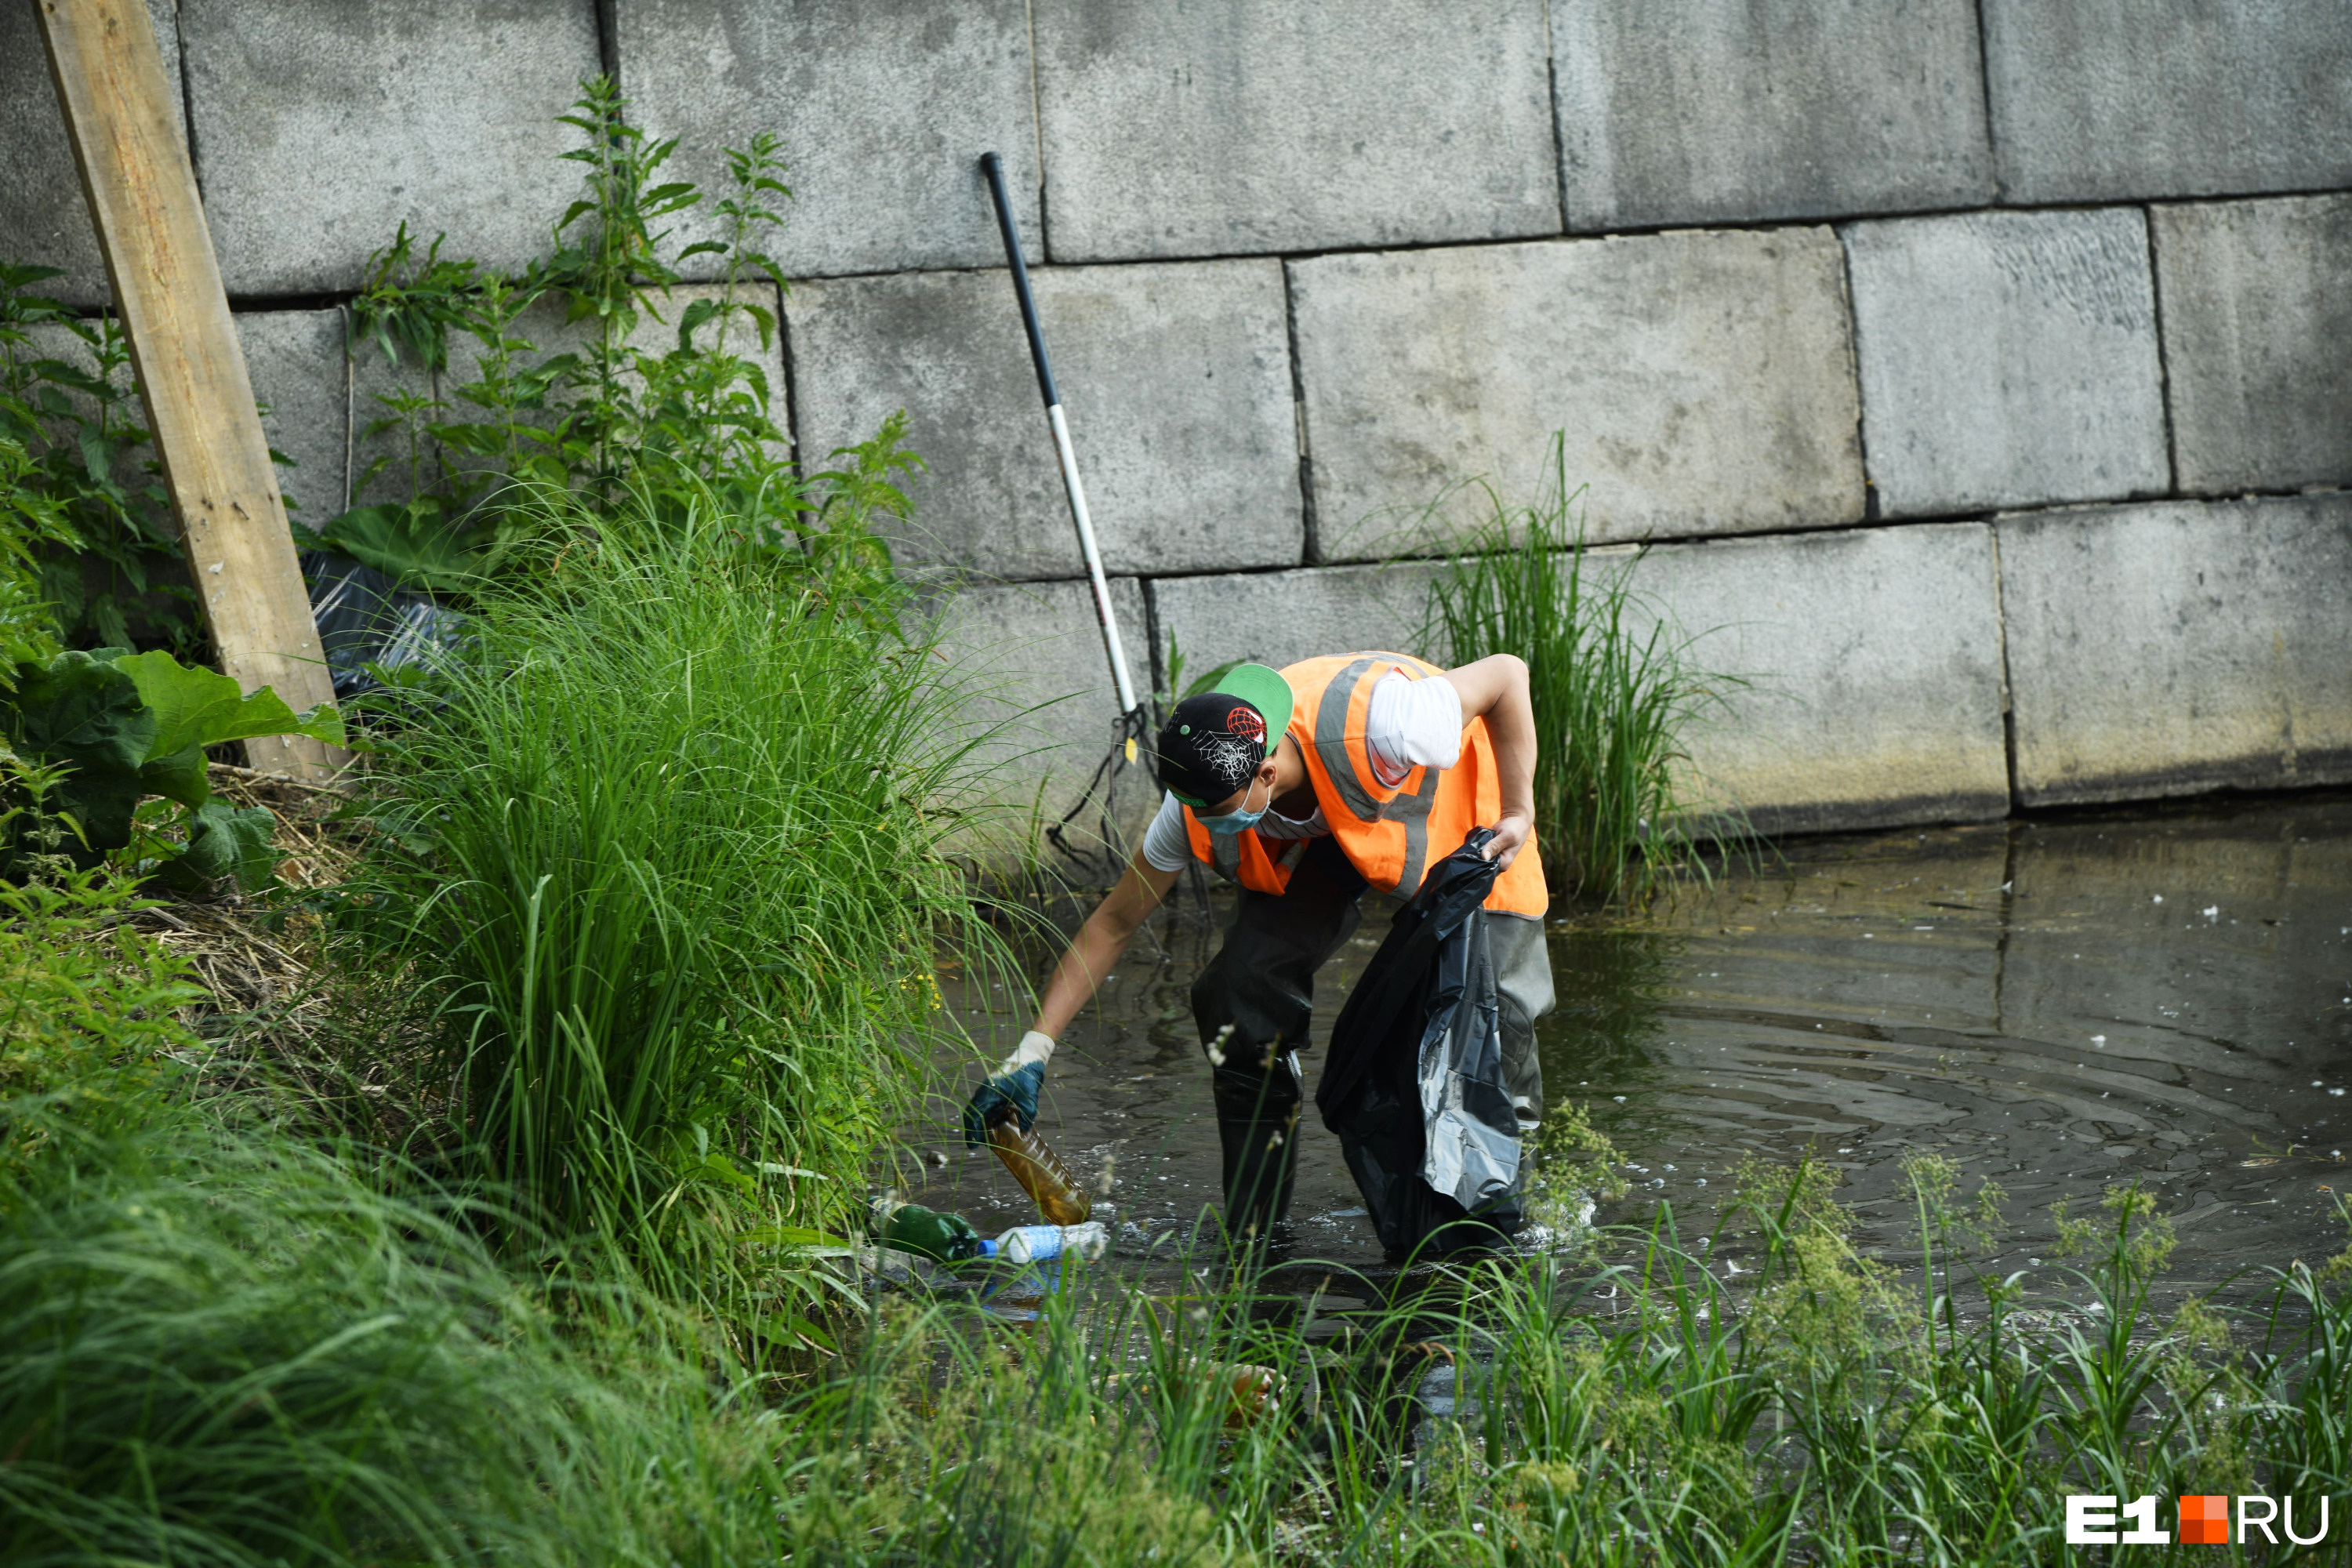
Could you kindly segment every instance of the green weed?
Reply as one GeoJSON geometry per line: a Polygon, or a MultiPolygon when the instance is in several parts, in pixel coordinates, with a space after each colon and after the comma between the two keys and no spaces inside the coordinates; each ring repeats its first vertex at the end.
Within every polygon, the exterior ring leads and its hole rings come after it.
{"type": "Polygon", "coordinates": [[[128,341],[112,316],[85,319],[62,303],[30,291],[59,269],[0,262],[0,512],[14,538],[1,549],[18,561],[29,554],[37,564],[37,588],[29,595],[11,589],[11,598],[37,600],[53,633],[73,646],[131,646],[134,627],[185,654],[201,641],[176,532],[130,367],[128,341]]]}
{"type": "Polygon", "coordinates": [[[773,135],[726,152],[732,191],[718,203],[729,239],[677,247],[665,223],[705,198],[696,185],[662,177],[677,144],[630,123],[614,84],[598,77],[562,121],[580,132],[583,145],[562,156],[583,166],[583,194],[551,225],[552,254],[511,278],[444,253],[445,235],[419,250],[404,227],[371,259],[369,279],[353,301],[349,353],[372,353],[423,374],[424,388],[378,395],[384,414],[366,427],[367,437],[397,437],[354,479],[353,497],[382,496],[318,525],[314,540],[434,592],[463,592],[509,562],[517,543],[547,520],[546,493],[562,489],[593,512],[624,508],[671,521],[711,500],[768,543],[810,548],[829,535],[829,509],[905,508],[903,495],[843,491],[858,468],[796,478],[783,456],[789,440],[770,412],[774,393],[749,345],[772,346],[779,323],[748,286],[755,276],[784,287],[778,267],[760,247],[790,195],[773,135]],[[725,258],[716,294],[671,302],[688,263],[708,252],[725,258]]]}

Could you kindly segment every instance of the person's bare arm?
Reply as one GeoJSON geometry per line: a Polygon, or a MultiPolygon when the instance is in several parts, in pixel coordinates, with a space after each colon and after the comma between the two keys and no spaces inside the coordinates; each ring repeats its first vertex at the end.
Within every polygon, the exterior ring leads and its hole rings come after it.
{"type": "Polygon", "coordinates": [[[1496,654],[1449,671],[1444,676],[1461,697],[1465,723],[1480,717],[1486,721],[1499,773],[1501,813],[1487,855],[1507,869],[1533,829],[1533,789],[1538,742],[1531,704],[1528,669],[1524,660],[1513,654],[1496,654]]]}
{"type": "Polygon", "coordinates": [[[1056,1039],[1115,965],[1133,936],[1172,888],[1180,873],[1152,868],[1139,849],[1119,880],[1083,924],[1049,976],[1032,1030],[1056,1039]]]}

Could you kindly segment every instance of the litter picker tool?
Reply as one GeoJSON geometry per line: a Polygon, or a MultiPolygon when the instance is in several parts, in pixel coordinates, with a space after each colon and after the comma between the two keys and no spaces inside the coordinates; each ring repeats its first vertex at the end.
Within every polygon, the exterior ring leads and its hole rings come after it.
{"type": "Polygon", "coordinates": [[[1076,860],[1088,858],[1067,844],[1064,830],[1103,789],[1102,840],[1108,854],[1113,842],[1109,787],[1115,787],[1117,768],[1137,761],[1139,741],[1147,732],[1150,720],[1132,685],[1118,621],[1023,256],[1000,155],[992,152],[982,155],[979,164],[988,183],[1073,521],[1087,569],[1120,712],[1110,749],[1081,799],[1046,835],[1057,848],[1076,860]]]}

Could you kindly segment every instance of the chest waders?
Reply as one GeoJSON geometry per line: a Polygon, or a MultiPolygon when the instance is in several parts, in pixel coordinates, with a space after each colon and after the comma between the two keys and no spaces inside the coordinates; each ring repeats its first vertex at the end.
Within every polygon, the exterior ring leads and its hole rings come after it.
{"type": "Polygon", "coordinates": [[[1308,1041],[1316,973],[1354,933],[1360,921],[1359,900],[1367,884],[1330,837],[1310,840],[1280,897],[1243,889],[1219,951],[1190,988],[1196,1026],[1213,1067],[1213,1096],[1220,1136],[1227,1234],[1234,1241],[1261,1241],[1289,1209],[1304,1082],[1297,1054],[1308,1041]]]}

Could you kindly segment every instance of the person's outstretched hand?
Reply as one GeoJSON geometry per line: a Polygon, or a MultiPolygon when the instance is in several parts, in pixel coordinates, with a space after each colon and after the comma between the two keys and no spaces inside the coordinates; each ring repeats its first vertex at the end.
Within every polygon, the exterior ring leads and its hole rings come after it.
{"type": "Polygon", "coordinates": [[[986,1143],[990,1125],[1011,1117],[1024,1132],[1034,1126],[1045,1066],[1055,1045],[1052,1038],[1034,1030],[1024,1037],[1016,1051],[976,1089],[962,1113],[962,1129],[967,1143],[976,1147],[986,1143]]]}

